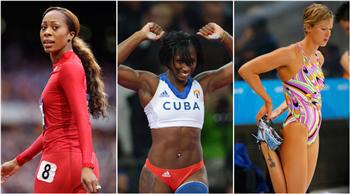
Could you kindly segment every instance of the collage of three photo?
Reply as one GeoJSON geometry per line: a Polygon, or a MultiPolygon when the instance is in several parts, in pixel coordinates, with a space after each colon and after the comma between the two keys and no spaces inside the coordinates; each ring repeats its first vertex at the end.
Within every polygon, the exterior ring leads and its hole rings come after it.
{"type": "Polygon", "coordinates": [[[1,192],[8,193],[269,193],[349,193],[349,1],[97,1],[1,1],[1,192]]]}

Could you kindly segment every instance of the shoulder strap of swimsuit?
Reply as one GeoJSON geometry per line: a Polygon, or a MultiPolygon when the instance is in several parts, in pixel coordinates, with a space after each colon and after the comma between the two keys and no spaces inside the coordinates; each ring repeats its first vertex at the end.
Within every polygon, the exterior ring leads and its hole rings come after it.
{"type": "Polygon", "coordinates": [[[296,45],[298,51],[302,54],[303,60],[303,65],[306,61],[307,63],[308,58],[305,56],[305,52],[303,48],[304,47],[302,47],[300,42],[299,41],[296,45]]]}
{"type": "Polygon", "coordinates": [[[318,49],[315,54],[316,56],[317,61],[319,65],[317,66],[321,66],[319,54],[317,53],[318,49]]]}
{"type": "Polygon", "coordinates": [[[296,45],[296,46],[300,52],[301,52],[304,57],[305,55],[305,53],[303,48],[302,47],[300,42],[299,41],[296,45]]]}

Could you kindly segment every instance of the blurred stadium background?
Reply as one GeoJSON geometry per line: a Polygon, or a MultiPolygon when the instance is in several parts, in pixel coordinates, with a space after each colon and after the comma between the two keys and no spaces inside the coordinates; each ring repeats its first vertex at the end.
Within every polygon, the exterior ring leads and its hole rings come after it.
{"type": "MultiPolygon", "coordinates": [[[[43,51],[40,41],[39,32],[43,12],[50,6],[61,6],[67,8],[77,15],[82,26],[80,35],[90,46],[101,67],[110,105],[107,119],[92,120],[94,148],[100,164],[100,183],[102,187],[102,192],[116,192],[116,116],[115,112],[116,102],[115,68],[116,50],[116,2],[61,2],[57,1],[47,2],[8,2],[1,1],[1,7],[1,163],[12,159],[30,145],[41,132],[41,116],[38,106],[38,102],[42,91],[48,80],[52,65],[48,54],[43,51]]],[[[34,176],[40,157],[36,158],[24,165],[20,171],[8,180],[7,184],[1,184],[1,192],[33,192],[33,184],[34,176]]]]}
{"type": "MultiPolygon", "coordinates": [[[[180,30],[193,34],[204,25],[210,22],[215,22],[221,26],[232,35],[233,13],[232,1],[220,2],[219,1],[213,2],[208,1],[204,2],[176,1],[163,2],[159,1],[155,2],[149,2],[130,1],[126,2],[118,2],[118,44],[138,30],[149,21],[152,21],[159,24],[165,31],[180,30]]],[[[205,123],[202,132],[202,143],[204,154],[204,158],[208,174],[210,192],[232,192],[232,161],[233,163],[232,148],[232,86],[228,86],[210,96],[206,104],[206,110],[205,123]]],[[[118,87],[118,192],[138,192],[138,178],[145,161],[151,142],[150,130],[143,110],[139,102],[137,94],[122,87],[118,87]]],[[[158,59],[159,42],[144,41],[130,56],[124,64],[139,70],[147,70],[159,74],[164,71],[164,67],[161,66],[158,59]]],[[[205,57],[203,70],[216,69],[222,66],[232,60],[223,45],[217,42],[210,42],[200,37],[205,57]]]]}
{"type": "MultiPolygon", "coordinates": [[[[235,112],[234,117],[235,125],[234,129],[235,149],[235,192],[273,192],[262,155],[257,146],[256,141],[250,134],[256,132],[255,119],[256,114],[264,102],[243,82],[237,71],[240,66],[251,59],[271,51],[279,47],[285,46],[304,39],[302,18],[304,8],[313,2],[292,1],[280,2],[248,2],[238,1],[234,3],[235,13],[234,25],[235,33],[235,65],[234,108],[235,112]]],[[[326,87],[322,93],[323,107],[322,105],[323,120],[320,132],[320,149],[316,171],[308,192],[321,192],[325,193],[334,192],[339,192],[349,193],[349,83],[347,79],[342,78],[344,72],[339,62],[342,54],[349,49],[349,37],[342,28],[335,21],[330,41],[325,48],[320,48],[326,61],[322,67],[326,78],[326,87]]],[[[278,79],[275,71],[262,75],[263,83],[267,91],[272,98],[275,108],[284,100],[282,85],[278,79]]],[[[324,1],[319,2],[326,5],[335,13],[339,6],[345,2],[339,1],[324,1]]],[[[286,112],[275,121],[275,128],[280,129],[286,116],[286,112]]]]}
{"type": "MultiPolygon", "coordinates": [[[[40,43],[39,32],[42,14],[48,6],[60,6],[68,8],[78,16],[82,25],[81,35],[90,45],[102,69],[110,104],[109,117],[103,120],[92,120],[94,145],[100,164],[102,192],[116,192],[115,174],[116,170],[115,130],[116,126],[115,113],[115,73],[116,17],[115,2],[1,2],[1,163],[11,159],[31,144],[41,131],[40,116],[38,101],[41,93],[48,79],[51,68],[51,63],[48,55],[44,53],[40,43]]],[[[263,102],[247,88],[237,73],[237,69],[248,60],[277,48],[303,39],[302,22],[302,10],[312,2],[257,2],[235,2],[235,88],[227,87],[210,96],[207,102],[205,122],[202,134],[202,143],[210,185],[210,192],[232,192],[232,94],[235,93],[235,148],[243,150],[250,158],[249,168],[239,168],[235,165],[235,192],[258,192],[268,181],[267,169],[259,150],[250,134],[256,131],[254,117],[263,102]]],[[[326,61],[323,67],[327,86],[323,94],[323,121],[320,133],[320,152],[316,172],[308,192],[349,192],[349,82],[342,78],[343,72],[338,60],[344,51],[349,49],[349,38],[335,22],[331,39],[326,47],[321,49],[326,61]]],[[[182,30],[193,34],[203,25],[212,21],[217,23],[232,35],[232,17],[233,11],[232,2],[144,2],[131,1],[117,3],[118,15],[118,39],[119,43],[138,30],[148,21],[155,21],[167,30],[182,30]]],[[[137,96],[134,92],[118,86],[118,192],[137,192],[139,175],[151,143],[150,130],[137,96]]],[[[148,70],[159,74],[163,70],[158,61],[158,53],[159,43],[146,41],[134,51],[125,64],[137,69],[148,70]]],[[[27,164],[5,184],[1,185],[1,192],[32,192],[34,175],[39,160],[38,156],[27,164]]],[[[231,60],[224,47],[218,43],[200,39],[205,53],[205,64],[202,70],[215,69],[231,60]]],[[[264,74],[264,84],[273,99],[275,108],[283,99],[280,83],[277,79],[276,72],[264,74]]],[[[334,13],[343,2],[324,2],[334,13]]],[[[280,128],[285,115],[281,115],[275,123],[275,128],[280,128]]]]}

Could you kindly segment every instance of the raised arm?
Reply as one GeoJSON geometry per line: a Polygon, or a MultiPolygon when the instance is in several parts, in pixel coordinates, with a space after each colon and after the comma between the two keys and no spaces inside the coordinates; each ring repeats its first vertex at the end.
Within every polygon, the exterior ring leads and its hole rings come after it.
{"type": "Polygon", "coordinates": [[[215,23],[208,23],[208,24],[202,27],[197,33],[199,35],[209,40],[219,40],[223,43],[232,58],[233,52],[233,39],[231,35],[220,27],[220,26],[215,23]]]}
{"type": "Polygon", "coordinates": [[[148,39],[151,40],[159,40],[164,34],[164,32],[160,26],[152,22],[149,22],[140,30],[136,32],[128,38],[118,45],[118,66],[126,60],[127,58],[141,42],[148,39]]]}
{"type": "MultiPolygon", "coordinates": [[[[195,79],[199,81],[202,87],[206,93],[210,93],[215,90],[222,87],[232,83],[233,79],[233,66],[232,62],[231,62],[216,70],[212,70],[203,72],[197,75],[195,79]]],[[[223,43],[232,57],[233,49],[233,41],[232,36],[225,31],[218,25],[214,23],[209,23],[202,28],[196,33],[199,35],[209,40],[219,40],[223,43]]]]}
{"type": "Polygon", "coordinates": [[[164,32],[160,26],[152,22],[145,25],[141,30],[136,32],[131,36],[127,39],[118,45],[118,84],[119,84],[126,88],[131,89],[135,91],[138,91],[142,84],[145,84],[143,78],[150,76],[157,77],[149,72],[135,70],[129,67],[119,64],[123,63],[132,52],[142,41],[147,40],[159,40],[164,34],[164,32]]]}
{"type": "Polygon", "coordinates": [[[268,72],[275,69],[284,67],[292,63],[295,59],[295,53],[292,47],[286,47],[278,49],[272,52],[258,57],[244,64],[238,71],[240,75],[258,95],[262,98],[265,103],[258,113],[256,117],[257,121],[259,121],[261,117],[267,114],[268,120],[272,119],[271,118],[272,106],[272,102],[270,97],[265,90],[260,79],[259,75],[263,73],[268,72]]]}
{"type": "Polygon", "coordinates": [[[210,93],[220,88],[232,83],[233,79],[233,66],[232,62],[231,62],[227,64],[219,68],[220,69],[206,71],[199,74],[194,79],[198,80],[202,87],[205,93],[210,93]]]}

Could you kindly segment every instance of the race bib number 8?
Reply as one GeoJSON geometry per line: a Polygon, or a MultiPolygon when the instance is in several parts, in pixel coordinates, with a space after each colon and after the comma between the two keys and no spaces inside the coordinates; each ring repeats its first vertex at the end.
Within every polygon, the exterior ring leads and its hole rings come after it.
{"type": "Polygon", "coordinates": [[[37,179],[45,182],[49,183],[53,182],[56,170],[57,170],[57,168],[56,164],[46,161],[43,160],[40,165],[37,176],[37,179]]]}

